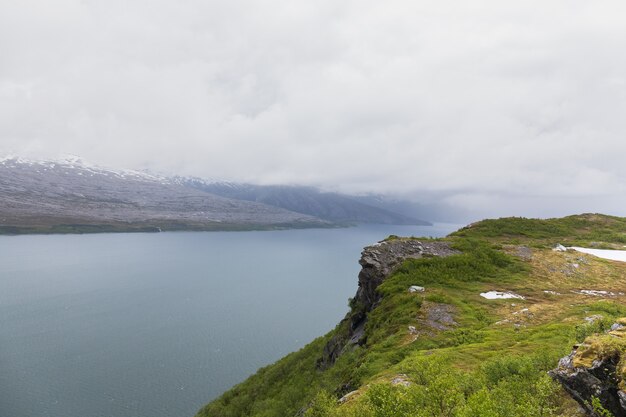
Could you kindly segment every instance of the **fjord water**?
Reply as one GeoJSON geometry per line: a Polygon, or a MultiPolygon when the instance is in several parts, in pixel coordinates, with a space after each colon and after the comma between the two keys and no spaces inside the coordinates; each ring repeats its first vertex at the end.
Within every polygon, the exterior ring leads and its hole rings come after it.
{"type": "Polygon", "coordinates": [[[363,247],[391,235],[442,236],[456,229],[457,225],[439,224],[431,227],[393,226],[363,226],[355,228],[256,232],[65,235],[0,237],[0,417],[192,417],[199,407],[260,368],[299,348],[333,328],[347,311],[347,299],[356,291],[359,254],[363,247]]]}

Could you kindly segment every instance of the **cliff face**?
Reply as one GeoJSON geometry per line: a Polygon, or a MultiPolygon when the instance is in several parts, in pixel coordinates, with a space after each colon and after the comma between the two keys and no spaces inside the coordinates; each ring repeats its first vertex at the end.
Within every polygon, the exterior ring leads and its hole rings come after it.
{"type": "Polygon", "coordinates": [[[351,310],[338,326],[344,330],[338,332],[326,345],[322,356],[318,362],[318,369],[325,369],[332,365],[341,354],[350,346],[361,345],[366,342],[365,327],[367,320],[367,314],[375,308],[380,301],[381,297],[377,290],[378,286],[406,259],[414,259],[431,256],[444,257],[459,253],[450,247],[449,243],[441,241],[430,241],[411,239],[390,239],[364,248],[359,263],[362,268],[358,276],[358,288],[354,297],[351,301],[351,310]]]}
{"type": "Polygon", "coordinates": [[[440,240],[390,239],[363,249],[357,290],[349,312],[334,330],[262,370],[202,408],[197,417],[274,417],[293,416],[318,417],[431,416],[468,417],[478,416],[519,417],[554,415],[583,417],[582,403],[587,415],[624,417],[624,389],[626,349],[619,336],[624,327],[585,341],[551,374],[564,385],[566,392],[547,375],[572,344],[626,316],[626,263],[608,261],[571,250],[553,251],[556,242],[584,247],[600,246],[622,248],[626,241],[626,218],[590,215],[544,220],[508,218],[478,223],[440,240]],[[604,317],[600,323],[588,322],[591,317],[604,317]],[[412,258],[425,258],[418,262],[402,262],[412,258]],[[489,297],[492,292],[503,297],[489,297]]]}
{"type": "Polygon", "coordinates": [[[561,359],[558,368],[550,372],[551,376],[562,384],[564,388],[586,411],[590,416],[601,416],[597,406],[599,405],[616,417],[626,417],[626,394],[624,382],[626,368],[626,319],[622,318],[612,326],[611,331],[606,335],[589,337],[582,344],[575,347],[571,354],[561,359]],[[596,402],[594,407],[594,397],[596,402]]]}

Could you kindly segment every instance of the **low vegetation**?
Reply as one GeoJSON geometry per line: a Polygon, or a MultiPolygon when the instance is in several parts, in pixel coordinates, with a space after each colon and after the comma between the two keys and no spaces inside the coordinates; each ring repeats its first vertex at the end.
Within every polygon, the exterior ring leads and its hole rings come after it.
{"type": "Polygon", "coordinates": [[[620,295],[626,275],[626,265],[574,252],[556,252],[551,249],[556,243],[609,246],[622,243],[626,232],[626,219],[596,215],[584,215],[551,220],[534,220],[514,218],[483,221],[445,238],[462,253],[444,258],[435,257],[407,260],[378,287],[382,301],[368,316],[365,345],[348,348],[333,365],[324,370],[318,369],[317,363],[327,342],[335,332],[346,331],[341,326],[302,349],[261,370],[202,409],[198,416],[226,417],[243,416],[369,417],[422,416],[458,417],[575,416],[579,413],[577,404],[545,373],[556,366],[559,358],[570,352],[572,345],[593,334],[605,331],[615,319],[626,315],[626,296],[620,295]],[[523,299],[484,299],[479,293],[491,290],[508,291],[522,295],[523,299]],[[581,293],[582,288],[607,291],[606,297],[581,293]],[[424,293],[410,293],[407,289],[412,285],[425,286],[424,293]]]}
{"type": "Polygon", "coordinates": [[[546,246],[558,241],[567,246],[623,247],[626,242],[626,218],[596,214],[584,214],[555,219],[532,219],[517,217],[484,220],[466,227],[452,234],[452,236],[463,237],[486,238],[492,240],[516,243],[530,242],[535,246],[546,246]]]}

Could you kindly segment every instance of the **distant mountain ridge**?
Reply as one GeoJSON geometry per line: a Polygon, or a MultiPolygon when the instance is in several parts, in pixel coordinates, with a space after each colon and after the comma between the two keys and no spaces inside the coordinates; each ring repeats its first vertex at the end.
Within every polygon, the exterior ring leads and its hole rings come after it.
{"type": "Polygon", "coordinates": [[[340,195],[329,195],[304,187],[285,188],[288,192],[278,193],[283,187],[265,187],[219,182],[211,183],[198,179],[157,175],[140,171],[108,169],[88,164],[75,157],[59,161],[34,161],[16,157],[0,158],[0,233],[61,233],[117,231],[203,230],[244,230],[290,228],[330,227],[361,223],[425,224],[421,221],[360,203],[340,195]]]}
{"type": "Polygon", "coordinates": [[[429,222],[389,210],[384,208],[384,202],[379,206],[370,205],[358,200],[358,198],[337,193],[323,192],[312,187],[279,185],[269,186],[223,182],[209,182],[196,178],[179,178],[180,182],[191,187],[224,197],[241,200],[258,202],[317,217],[338,224],[367,223],[375,223],[405,225],[431,225],[429,222]]]}
{"type": "Polygon", "coordinates": [[[0,161],[0,226],[5,233],[58,232],[190,230],[229,230],[292,227],[328,227],[328,223],[313,217],[258,203],[228,199],[183,186],[165,178],[135,171],[118,171],[94,167],[75,161],[31,161],[14,158],[0,161]]]}

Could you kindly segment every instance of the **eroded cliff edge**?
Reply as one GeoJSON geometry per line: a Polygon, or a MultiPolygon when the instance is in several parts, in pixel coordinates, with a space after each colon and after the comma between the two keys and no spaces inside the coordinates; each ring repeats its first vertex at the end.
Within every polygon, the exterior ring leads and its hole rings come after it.
{"type": "Polygon", "coordinates": [[[358,277],[358,290],[350,302],[350,310],[338,326],[339,330],[329,341],[324,348],[323,355],[318,361],[318,368],[322,370],[326,369],[334,363],[341,354],[352,346],[362,345],[366,342],[365,329],[368,314],[377,306],[381,299],[377,289],[388,276],[403,262],[408,259],[417,259],[425,257],[444,257],[460,253],[461,252],[451,248],[449,242],[422,240],[407,238],[392,238],[388,239],[364,248],[359,263],[362,267],[358,277]]]}
{"type": "Polygon", "coordinates": [[[605,260],[570,250],[554,250],[555,245],[622,249],[626,243],[626,218],[587,214],[557,219],[506,218],[479,222],[441,239],[399,239],[393,237],[363,250],[357,292],[350,304],[350,312],[334,330],[258,372],[210,403],[199,412],[198,417],[278,417],[302,415],[309,417],[369,417],[393,415],[419,417],[442,415],[453,417],[493,416],[498,417],[556,416],[581,417],[601,413],[582,408],[547,374],[575,343],[581,344],[590,335],[599,334],[598,325],[588,319],[602,317],[610,327],[620,317],[626,316],[626,263],[605,260]]]}

